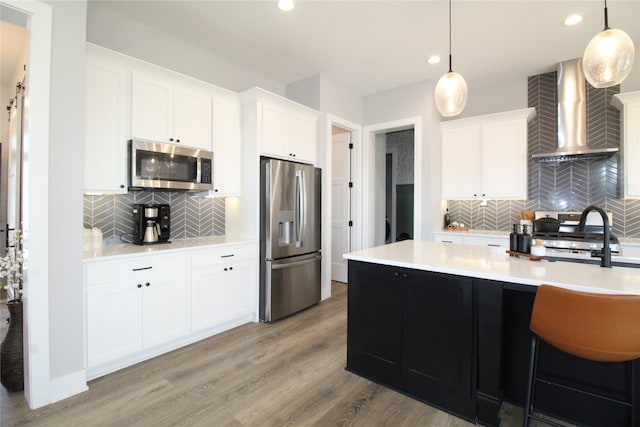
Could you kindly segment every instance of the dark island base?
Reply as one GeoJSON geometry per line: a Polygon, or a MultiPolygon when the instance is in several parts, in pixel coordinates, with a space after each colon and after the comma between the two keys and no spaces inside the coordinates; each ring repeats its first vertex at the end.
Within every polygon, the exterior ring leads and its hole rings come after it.
{"type": "MultiPolygon", "coordinates": [[[[493,426],[499,426],[499,413],[503,400],[523,407],[525,402],[531,337],[529,323],[536,287],[353,261],[349,261],[347,370],[472,422],[493,426]]],[[[539,367],[543,376],[579,389],[627,400],[630,392],[626,379],[632,363],[605,363],[588,361],[571,356],[543,343],[540,349],[539,367]]],[[[631,426],[629,411],[619,406],[566,390],[539,384],[535,408],[553,417],[588,426],[631,426]]],[[[634,363],[636,409],[640,407],[640,360],[634,363]]]]}

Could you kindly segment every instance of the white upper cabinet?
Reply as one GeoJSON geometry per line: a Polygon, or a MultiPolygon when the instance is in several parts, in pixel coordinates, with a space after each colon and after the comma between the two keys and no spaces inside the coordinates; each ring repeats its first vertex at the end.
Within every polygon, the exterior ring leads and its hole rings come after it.
{"type": "Polygon", "coordinates": [[[615,106],[621,111],[621,128],[622,137],[621,146],[623,166],[624,186],[624,198],[640,198],[640,91],[614,95],[611,102],[615,106]]]}
{"type": "Polygon", "coordinates": [[[99,49],[95,49],[89,44],[87,51],[85,99],[85,179],[84,188],[86,193],[126,193],[127,189],[126,147],[127,142],[128,92],[128,77],[126,69],[109,60],[99,49]]]}
{"type": "Polygon", "coordinates": [[[204,89],[188,87],[186,83],[181,84],[177,76],[174,80],[154,77],[134,72],[132,78],[132,86],[131,103],[132,107],[131,132],[133,137],[161,142],[168,142],[211,150],[212,120],[212,99],[209,93],[204,89]]]}
{"type": "Polygon", "coordinates": [[[442,199],[526,199],[527,185],[527,122],[536,115],[534,108],[449,121],[441,123],[442,143],[442,199]]]}
{"type": "Polygon", "coordinates": [[[317,132],[317,120],[319,116],[319,112],[287,99],[260,89],[255,88],[242,94],[242,102],[249,114],[255,121],[251,126],[257,148],[259,154],[271,157],[314,164],[316,160],[317,132]]]}
{"type": "Polygon", "coordinates": [[[214,97],[213,108],[213,141],[214,163],[214,191],[216,195],[227,196],[239,196],[241,192],[241,121],[239,100],[237,96],[231,97],[214,97]]]}

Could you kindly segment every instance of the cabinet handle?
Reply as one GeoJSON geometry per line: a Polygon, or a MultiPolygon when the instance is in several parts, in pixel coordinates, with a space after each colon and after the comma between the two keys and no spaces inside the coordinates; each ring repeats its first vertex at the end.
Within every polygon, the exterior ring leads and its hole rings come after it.
{"type": "Polygon", "coordinates": [[[233,270],[233,267],[229,267],[229,270],[233,270]]]}
{"type": "Polygon", "coordinates": [[[175,140],[173,138],[169,138],[169,141],[173,142],[175,140]]]}
{"type": "Polygon", "coordinates": [[[440,242],[445,243],[453,243],[453,241],[451,240],[443,240],[440,242]]]}
{"type": "Polygon", "coordinates": [[[408,274],[404,273],[402,274],[402,278],[406,278],[404,279],[408,278],[408,274]]]}
{"type": "Polygon", "coordinates": [[[229,254],[227,255],[222,255],[221,258],[227,258],[232,257],[235,255],[233,254],[229,254]]]}
{"type": "Polygon", "coordinates": [[[146,287],[149,287],[150,285],[149,281],[148,283],[147,281],[145,284],[146,287]]]}
{"type": "Polygon", "coordinates": [[[126,185],[122,184],[119,186],[121,189],[125,188],[125,186],[126,185]]]}
{"type": "Polygon", "coordinates": [[[501,245],[497,244],[488,244],[489,247],[501,247],[501,245]]]}
{"type": "Polygon", "coordinates": [[[180,139],[176,139],[176,142],[179,143],[180,141],[180,139]]]}
{"type": "Polygon", "coordinates": [[[401,275],[397,272],[394,272],[394,277],[398,277],[401,275]]]}
{"type": "Polygon", "coordinates": [[[142,288],[142,284],[137,284],[137,288],[142,288]]]}
{"type": "Polygon", "coordinates": [[[132,271],[137,271],[148,270],[152,269],[152,266],[147,266],[149,267],[133,268],[132,271]]]}

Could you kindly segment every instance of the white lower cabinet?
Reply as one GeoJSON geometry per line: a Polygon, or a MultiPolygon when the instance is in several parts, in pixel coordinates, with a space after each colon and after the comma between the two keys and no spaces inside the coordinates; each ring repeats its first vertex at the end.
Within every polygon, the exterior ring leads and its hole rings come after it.
{"type": "Polygon", "coordinates": [[[91,379],[155,356],[234,327],[257,319],[258,255],[256,243],[242,243],[159,255],[135,255],[125,260],[89,262],[85,266],[85,280],[88,378],[91,379]]]}
{"type": "Polygon", "coordinates": [[[88,364],[89,368],[116,360],[164,343],[188,333],[187,313],[188,271],[188,254],[175,254],[139,257],[134,260],[105,262],[88,265],[86,271],[88,364]]]}
{"type": "Polygon", "coordinates": [[[257,248],[255,244],[242,245],[198,250],[192,253],[191,310],[191,329],[195,332],[217,327],[221,324],[235,320],[242,317],[253,317],[255,313],[255,293],[257,281],[257,248]]]}

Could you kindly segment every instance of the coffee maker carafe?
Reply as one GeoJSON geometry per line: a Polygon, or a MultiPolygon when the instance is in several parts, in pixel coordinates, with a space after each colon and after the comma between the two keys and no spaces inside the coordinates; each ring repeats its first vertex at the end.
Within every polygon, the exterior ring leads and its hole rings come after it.
{"type": "Polygon", "coordinates": [[[170,227],[170,209],[169,205],[163,204],[133,204],[134,230],[134,237],[133,242],[141,245],[163,243],[169,243],[170,227]]]}

